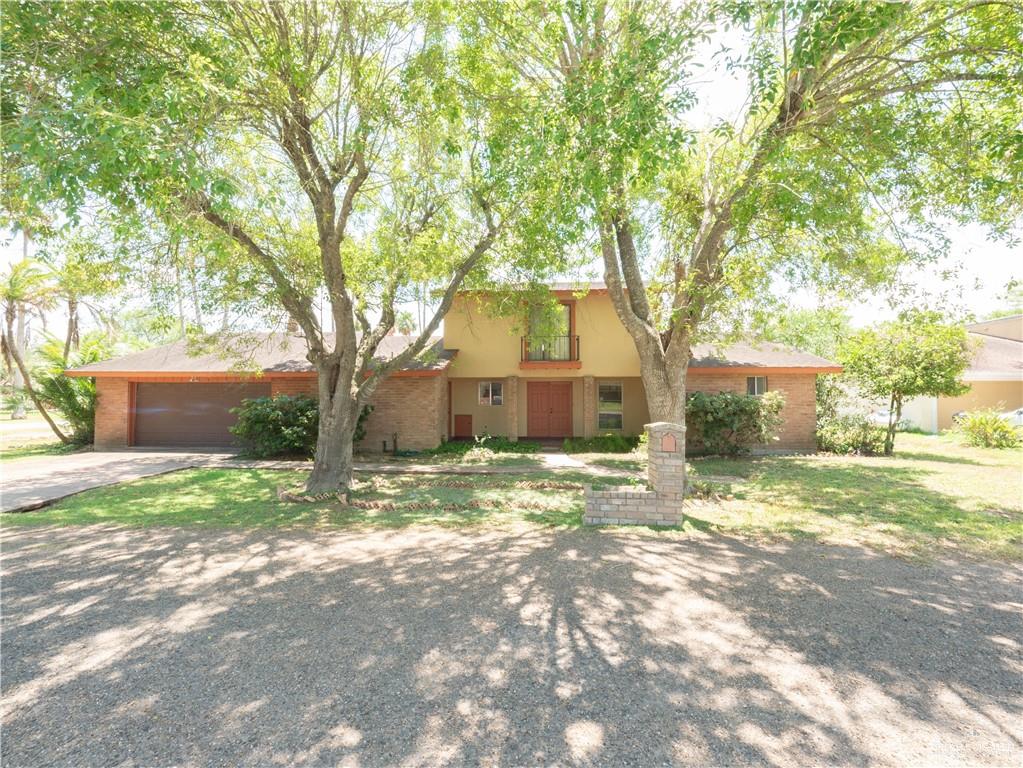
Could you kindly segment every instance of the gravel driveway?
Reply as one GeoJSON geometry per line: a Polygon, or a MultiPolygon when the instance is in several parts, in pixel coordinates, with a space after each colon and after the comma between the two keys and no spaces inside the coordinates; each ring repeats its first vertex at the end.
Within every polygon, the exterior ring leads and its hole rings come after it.
{"type": "Polygon", "coordinates": [[[683,539],[643,532],[557,531],[525,526],[505,529],[312,532],[73,528],[3,530],[2,762],[5,767],[53,765],[352,765],[521,764],[1021,765],[1021,570],[1008,566],[969,564],[913,565],[858,549],[804,544],[763,545],[717,536],[683,539]]]}

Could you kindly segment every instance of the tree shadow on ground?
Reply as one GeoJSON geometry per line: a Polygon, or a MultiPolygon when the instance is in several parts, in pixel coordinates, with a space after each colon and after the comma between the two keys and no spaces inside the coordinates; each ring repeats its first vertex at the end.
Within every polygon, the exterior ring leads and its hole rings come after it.
{"type": "Polygon", "coordinates": [[[716,535],[684,540],[634,532],[558,531],[521,526],[473,531],[415,527],[404,530],[336,533],[92,528],[9,530],[3,533],[3,765],[278,763],[386,765],[402,764],[829,764],[862,765],[943,762],[1018,763],[1020,705],[1018,571],[979,564],[918,567],[858,549],[798,544],[759,546],[716,535]]]}
{"type": "MultiPolygon", "coordinates": [[[[925,479],[936,471],[932,468],[887,464],[823,464],[804,459],[793,459],[777,466],[757,477],[756,488],[748,491],[738,488],[735,495],[765,502],[776,507],[842,521],[859,526],[875,526],[912,544],[988,542],[996,546],[1012,544],[1012,523],[979,509],[969,500],[928,488],[925,479]]],[[[793,520],[791,525],[798,529],[803,522],[814,522],[807,516],[806,521],[793,520]]],[[[1019,543],[1018,529],[1014,540],[1019,543]]]]}

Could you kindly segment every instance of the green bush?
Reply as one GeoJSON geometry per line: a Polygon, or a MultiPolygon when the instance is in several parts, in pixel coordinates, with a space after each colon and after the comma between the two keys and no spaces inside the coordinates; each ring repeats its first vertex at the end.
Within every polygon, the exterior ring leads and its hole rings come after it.
{"type": "Polygon", "coordinates": [[[486,449],[495,453],[533,453],[539,451],[541,446],[536,442],[522,440],[514,442],[503,436],[493,436],[485,433],[475,436],[472,441],[464,440],[450,440],[433,449],[423,451],[420,455],[449,455],[456,456],[463,455],[473,450],[486,449]]]}
{"type": "Polygon", "coordinates": [[[823,374],[815,377],[816,415],[818,425],[827,422],[837,417],[839,408],[846,397],[840,382],[841,380],[838,374],[823,374]]]}
{"type": "Polygon", "coordinates": [[[816,436],[818,449],[824,452],[840,454],[879,455],[884,452],[886,429],[870,422],[865,416],[837,416],[818,424],[816,436]]]}
{"type": "Polygon", "coordinates": [[[564,439],[563,450],[567,453],[628,453],[634,450],[640,443],[640,436],[625,435],[614,433],[609,433],[587,438],[572,437],[564,439]]]}
{"type": "Polygon", "coordinates": [[[304,396],[277,395],[273,397],[264,397],[244,400],[242,405],[231,410],[238,416],[237,422],[230,431],[238,438],[243,454],[255,457],[310,457],[314,454],[318,429],[318,406],[314,399],[304,396]]]}
{"type": "Polygon", "coordinates": [[[1001,417],[998,411],[991,409],[983,409],[965,413],[959,420],[955,428],[967,444],[975,447],[998,448],[1010,448],[1019,446],[1023,440],[1020,430],[1001,417]]]}
{"type": "Polygon", "coordinates": [[[703,453],[733,456],[748,452],[753,445],[764,444],[775,438],[782,421],[780,414],[784,404],[784,398],[780,392],[770,392],[757,396],[728,392],[713,394],[695,392],[688,398],[686,410],[687,443],[702,447],[703,453]]]}

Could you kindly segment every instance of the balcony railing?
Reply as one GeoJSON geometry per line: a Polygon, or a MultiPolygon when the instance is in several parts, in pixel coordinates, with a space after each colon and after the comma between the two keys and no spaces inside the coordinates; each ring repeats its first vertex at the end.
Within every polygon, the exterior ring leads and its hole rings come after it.
{"type": "Polygon", "coordinates": [[[569,335],[567,336],[550,336],[546,337],[526,336],[521,337],[521,358],[522,362],[557,361],[578,361],[580,348],[579,335],[569,335]]]}

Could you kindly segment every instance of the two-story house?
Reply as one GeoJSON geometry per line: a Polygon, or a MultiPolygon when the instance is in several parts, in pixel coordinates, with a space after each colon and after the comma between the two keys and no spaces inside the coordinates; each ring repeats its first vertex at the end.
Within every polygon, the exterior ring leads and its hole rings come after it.
{"type": "MultiPolygon", "coordinates": [[[[517,438],[557,438],[608,433],[639,434],[649,418],[636,349],[618,318],[602,284],[552,286],[561,310],[555,323],[545,322],[543,334],[531,332],[528,316],[518,317],[495,309],[488,293],[460,292],[444,320],[444,333],[423,357],[390,376],[376,391],[360,450],[426,449],[452,438],[465,438],[485,433],[517,438]]],[[[96,447],[229,446],[232,408],[244,398],[279,393],[316,395],[315,374],[307,360],[302,338],[270,334],[250,354],[259,375],[232,374],[229,362],[216,356],[189,356],[182,342],[75,369],[68,375],[96,377],[99,400],[96,419],[96,447]]],[[[773,389],[785,393],[784,424],[775,447],[788,450],[814,450],[815,376],[841,370],[825,359],[769,344],[695,348],[687,379],[690,391],[762,393],[773,389]]],[[[404,336],[388,336],[378,354],[391,357],[412,341],[404,336]]]]}

